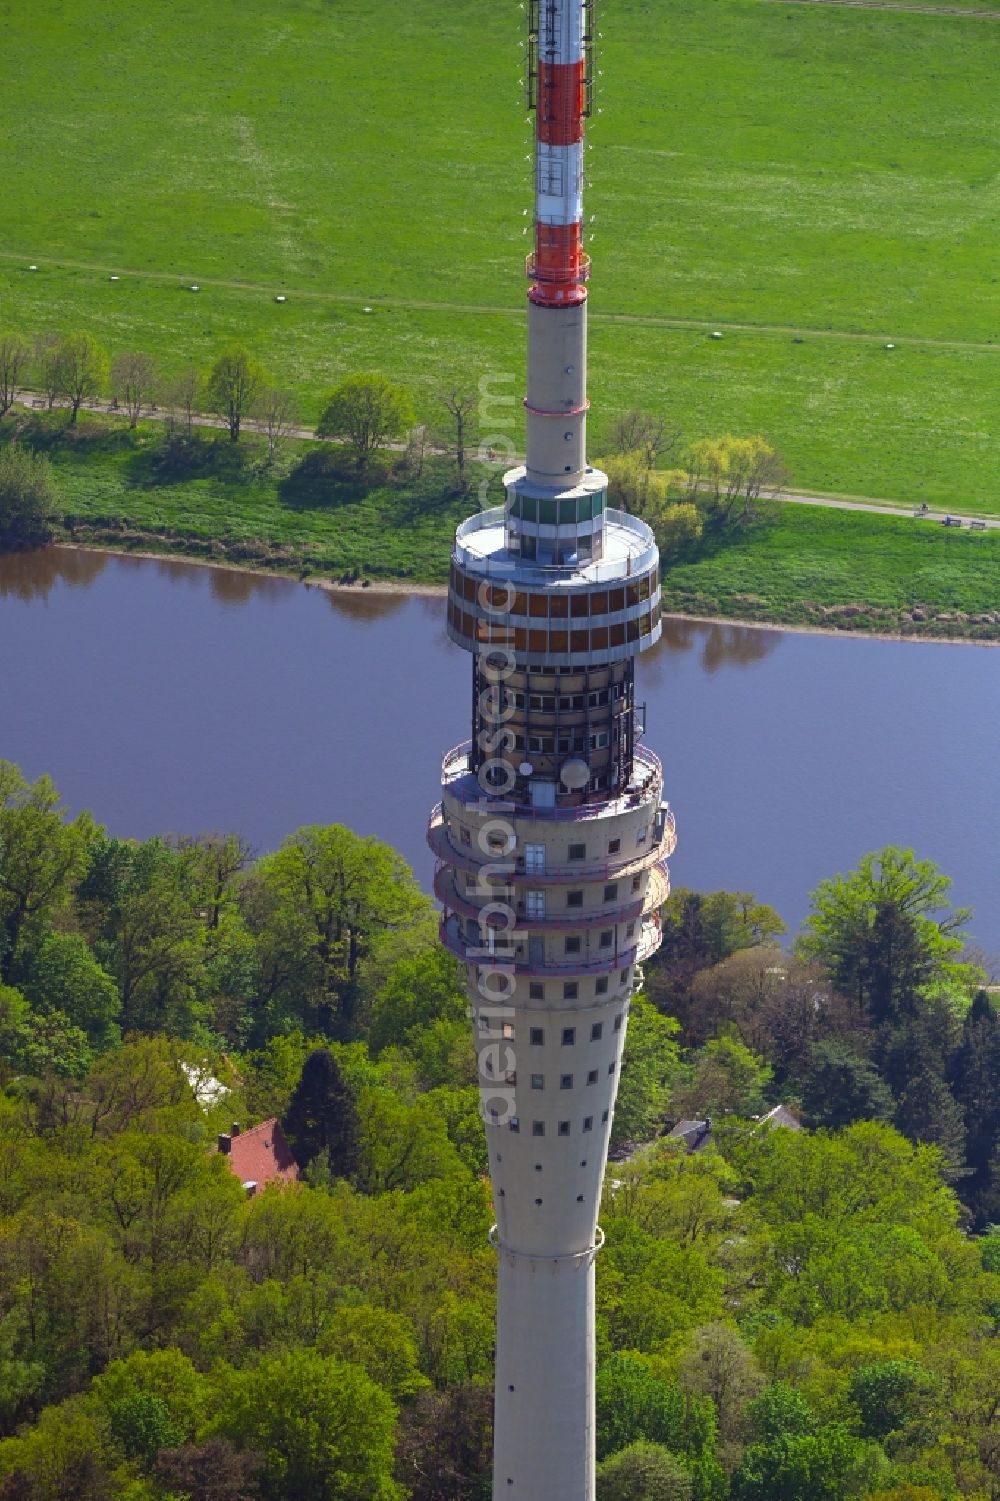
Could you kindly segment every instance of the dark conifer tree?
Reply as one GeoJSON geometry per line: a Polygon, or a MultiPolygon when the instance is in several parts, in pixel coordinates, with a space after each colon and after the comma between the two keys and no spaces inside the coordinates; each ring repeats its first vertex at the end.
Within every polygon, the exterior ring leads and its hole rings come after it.
{"type": "Polygon", "coordinates": [[[979,991],[964,1021],[962,1042],[954,1057],[951,1074],[954,1093],[963,1111],[967,1140],[966,1157],[970,1171],[966,1181],[959,1185],[959,1192],[973,1213],[976,1229],[1000,1219],[1000,1019],[987,993],[979,991]]]}
{"type": "Polygon", "coordinates": [[[356,1170],[359,1123],[354,1095],[345,1080],[337,1060],[327,1048],[317,1048],[306,1058],[301,1075],[282,1123],[292,1151],[301,1168],[305,1168],[325,1151],[332,1177],[351,1178],[356,1170]]]}

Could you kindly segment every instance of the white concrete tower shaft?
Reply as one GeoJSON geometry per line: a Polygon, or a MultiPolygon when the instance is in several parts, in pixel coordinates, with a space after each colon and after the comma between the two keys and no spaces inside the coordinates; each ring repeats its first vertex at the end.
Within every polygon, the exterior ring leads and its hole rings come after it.
{"type": "Polygon", "coordinates": [[[592,0],[529,0],[529,99],[536,111],[535,247],[528,259],[527,463],[504,475],[505,503],[460,525],[453,548],[448,607],[448,634],[473,654],[472,738],[443,759],[441,803],[432,813],[427,837],[438,858],[434,887],[444,909],[440,939],[465,967],[474,1021],[496,1222],[491,1238],[499,1256],[493,1501],[595,1501],[594,1266],[602,1238],[597,1221],[631,995],[641,980],[641,963],[660,943],[659,910],[670,890],[666,860],[675,844],[659,759],[641,744],[645,711],[635,698],[634,657],[660,638],[659,558],[653,535],[643,521],[607,507],[607,477],[586,462],[586,289],[589,261],[582,251],[582,137],[590,99],[592,0]]]}

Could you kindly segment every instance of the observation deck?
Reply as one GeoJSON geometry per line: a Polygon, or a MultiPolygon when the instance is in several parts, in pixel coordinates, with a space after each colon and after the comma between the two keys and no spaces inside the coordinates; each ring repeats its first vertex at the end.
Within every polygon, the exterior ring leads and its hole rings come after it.
{"type": "MultiPolygon", "coordinates": [[[[560,820],[580,821],[615,818],[658,799],[663,783],[663,773],[661,761],[648,747],[640,746],[635,748],[633,774],[628,785],[617,797],[606,793],[590,795],[587,800],[549,807],[533,804],[530,795],[530,780],[522,778],[512,792],[496,799],[496,807],[516,822],[518,818],[547,821],[560,820]]],[[[465,741],[446,754],[442,763],[442,788],[444,795],[460,804],[481,806],[484,799],[484,790],[471,765],[472,741],[465,741]]],[[[566,793],[563,798],[576,798],[578,794],[566,793]]]]}

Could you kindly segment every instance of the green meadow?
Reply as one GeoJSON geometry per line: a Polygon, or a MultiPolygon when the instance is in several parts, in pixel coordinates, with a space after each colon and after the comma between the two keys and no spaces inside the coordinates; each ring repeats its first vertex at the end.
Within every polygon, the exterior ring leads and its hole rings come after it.
{"type": "MultiPolygon", "coordinates": [[[[518,272],[530,202],[530,130],[521,95],[521,15],[516,5],[345,0],[175,0],[170,4],[50,0],[6,8],[0,71],[4,102],[0,322],[28,332],[87,327],[113,348],[148,348],[168,368],[209,357],[232,337],[248,343],[315,416],[323,392],[346,371],[375,367],[410,383],[431,422],[441,386],[499,376],[521,389],[523,284],[518,272]]],[[[784,451],[798,488],[1000,511],[1000,456],[994,434],[1000,369],[1000,148],[994,124],[1000,23],[988,19],[750,0],[611,0],[602,8],[598,105],[590,136],[593,451],[599,454],[613,413],[633,403],[664,410],[690,438],[717,431],[762,431],[784,451]]]]}

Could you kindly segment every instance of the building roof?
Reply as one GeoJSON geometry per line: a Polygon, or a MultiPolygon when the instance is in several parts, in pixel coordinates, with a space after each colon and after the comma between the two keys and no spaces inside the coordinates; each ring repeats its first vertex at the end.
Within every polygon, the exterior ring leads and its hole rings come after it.
{"type": "Polygon", "coordinates": [[[682,1139],[689,1152],[695,1152],[707,1146],[711,1135],[711,1125],[708,1119],[695,1120],[683,1119],[675,1124],[668,1134],[668,1139],[682,1139]]]}
{"type": "Polygon", "coordinates": [[[796,1116],[783,1104],[779,1104],[766,1114],[760,1118],[758,1124],[762,1126],[775,1127],[784,1127],[801,1132],[803,1126],[796,1116]]]}
{"type": "Polygon", "coordinates": [[[273,1181],[299,1181],[301,1172],[292,1154],[279,1122],[275,1117],[245,1131],[236,1128],[231,1136],[220,1136],[219,1149],[228,1159],[230,1167],[246,1188],[258,1190],[273,1181]]]}

